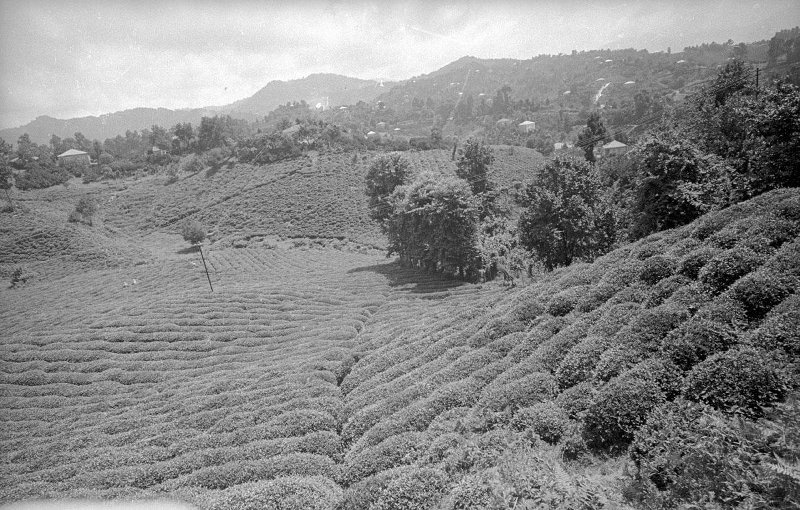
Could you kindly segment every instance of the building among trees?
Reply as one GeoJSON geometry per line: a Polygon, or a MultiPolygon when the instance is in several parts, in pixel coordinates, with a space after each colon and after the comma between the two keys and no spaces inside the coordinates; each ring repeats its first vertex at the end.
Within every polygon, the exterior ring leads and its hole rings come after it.
{"type": "Polygon", "coordinates": [[[88,165],[90,162],[90,155],[86,152],[74,149],[70,149],[57,156],[58,162],[60,166],[79,164],[84,164],[88,165]]]}
{"type": "Polygon", "coordinates": [[[519,126],[518,127],[519,132],[524,134],[534,132],[536,126],[535,122],[527,120],[517,125],[519,126]]]}
{"type": "Polygon", "coordinates": [[[622,155],[626,153],[629,149],[627,145],[623,143],[616,140],[612,140],[611,142],[607,143],[602,146],[602,156],[605,157],[617,155],[622,155]]]}

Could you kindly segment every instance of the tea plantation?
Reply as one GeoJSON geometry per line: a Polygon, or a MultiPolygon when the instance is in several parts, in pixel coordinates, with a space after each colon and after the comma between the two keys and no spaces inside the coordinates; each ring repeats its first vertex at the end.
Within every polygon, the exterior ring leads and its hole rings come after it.
{"type": "MultiPolygon", "coordinates": [[[[169,498],[212,509],[647,508],[680,506],[790,508],[799,501],[800,408],[795,396],[800,376],[800,190],[777,190],[622,247],[589,264],[573,264],[511,289],[500,283],[468,284],[403,268],[373,248],[385,244],[368,215],[363,189],[366,159],[345,154],[308,157],[259,168],[241,165],[209,175],[187,176],[168,186],[157,177],[122,183],[21,192],[19,211],[2,215],[0,269],[5,279],[21,263],[32,276],[23,284],[0,288],[0,459],[0,503],[51,498],[134,499],[169,498]],[[213,234],[204,248],[210,283],[198,252],[186,248],[175,233],[185,217],[200,220],[213,234]],[[69,210],[86,193],[101,201],[96,224],[66,226],[69,210]]],[[[500,180],[525,181],[524,149],[516,148],[498,157],[500,180]]],[[[445,150],[411,154],[418,166],[453,166],[445,150]]]]}

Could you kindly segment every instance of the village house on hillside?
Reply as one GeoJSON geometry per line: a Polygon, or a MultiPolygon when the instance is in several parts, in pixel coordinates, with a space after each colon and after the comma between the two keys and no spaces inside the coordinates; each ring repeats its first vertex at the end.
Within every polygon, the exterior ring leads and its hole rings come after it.
{"type": "Polygon", "coordinates": [[[76,164],[90,164],[90,155],[86,152],[74,149],[70,149],[57,156],[57,158],[59,165],[76,164]]]}
{"type": "Polygon", "coordinates": [[[530,133],[535,131],[535,122],[527,120],[517,125],[519,126],[518,127],[519,132],[524,134],[526,133],[530,133]]]}
{"type": "Polygon", "coordinates": [[[601,151],[603,157],[618,155],[624,155],[628,150],[628,146],[625,144],[615,140],[614,140],[602,146],[601,151]]]}

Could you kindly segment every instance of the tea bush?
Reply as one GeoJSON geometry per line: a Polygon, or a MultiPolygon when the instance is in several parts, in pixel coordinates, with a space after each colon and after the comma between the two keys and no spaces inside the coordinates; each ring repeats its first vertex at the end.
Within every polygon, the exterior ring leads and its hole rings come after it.
{"type": "Polygon", "coordinates": [[[678,273],[692,279],[697,279],[701,270],[705,267],[707,263],[720,253],[720,249],[709,246],[702,246],[697,249],[684,256],[680,261],[678,267],[678,273]]]}
{"type": "Polygon", "coordinates": [[[564,390],[558,394],[554,401],[566,412],[569,418],[574,419],[582,419],[594,400],[595,396],[596,390],[592,383],[588,381],[584,381],[564,390]]]}
{"type": "Polygon", "coordinates": [[[763,257],[749,249],[736,247],[722,252],[709,261],[698,274],[698,279],[713,293],[720,293],[738,279],[754,270],[764,262],[763,257]]]}
{"type": "Polygon", "coordinates": [[[593,370],[601,355],[608,349],[609,345],[608,341],[601,337],[591,335],[582,339],[578,344],[571,348],[563,358],[556,371],[555,374],[559,387],[563,389],[573,386],[590,378],[593,370]]]}
{"type": "Polygon", "coordinates": [[[747,275],[739,280],[731,287],[729,294],[731,298],[741,303],[749,320],[754,321],[760,320],[776,305],[797,289],[800,283],[800,279],[795,279],[785,274],[776,274],[766,270],[762,270],[747,275]]]}
{"type": "Polygon", "coordinates": [[[588,445],[593,448],[616,451],[626,448],[633,438],[636,431],[646,420],[649,413],[665,401],[665,397],[655,380],[621,376],[613,379],[599,390],[584,419],[584,437],[588,445]]]}
{"type": "Polygon", "coordinates": [[[668,334],[661,346],[661,350],[664,355],[683,370],[688,370],[711,355],[727,350],[739,340],[736,332],[730,325],[696,317],[694,317],[668,334]]]}
{"type": "Polygon", "coordinates": [[[478,407],[494,411],[499,411],[508,408],[514,409],[529,406],[539,402],[553,398],[556,393],[556,379],[550,373],[535,372],[518,379],[501,385],[493,384],[484,389],[478,402],[478,407]]]}
{"type": "Polygon", "coordinates": [[[657,255],[650,257],[644,261],[644,266],[639,276],[641,280],[650,285],[653,285],[667,277],[671,276],[676,271],[676,265],[675,261],[665,256],[657,255]]]}
{"type": "Polygon", "coordinates": [[[767,353],[751,347],[740,347],[713,355],[694,367],[687,377],[683,393],[686,398],[698,402],[702,402],[722,411],[757,417],[761,415],[764,407],[769,406],[784,399],[788,388],[788,382],[781,366],[767,353]]]}
{"type": "Polygon", "coordinates": [[[757,348],[769,351],[780,349],[795,358],[800,357],[800,294],[794,294],[770,311],[763,323],[747,337],[747,343],[757,348]]]}
{"type": "Polygon", "coordinates": [[[557,317],[569,314],[576,306],[579,301],[590,288],[587,286],[576,286],[564,290],[554,295],[548,303],[546,309],[547,313],[557,317]]]}
{"type": "Polygon", "coordinates": [[[685,276],[681,275],[674,275],[663,279],[653,286],[644,304],[645,308],[650,308],[662,305],[667,300],[677,291],[691,284],[692,280],[685,276]]]}
{"type": "Polygon", "coordinates": [[[342,495],[342,489],[331,480],[323,477],[311,477],[290,476],[238,485],[222,491],[215,499],[211,508],[215,510],[328,510],[336,506],[340,502],[342,495]]]}
{"type": "Polygon", "coordinates": [[[536,404],[530,407],[521,408],[514,415],[512,422],[512,426],[519,431],[531,431],[538,435],[541,439],[549,443],[553,444],[557,443],[565,431],[568,425],[568,418],[566,412],[555,403],[551,401],[536,404]]]}
{"type": "Polygon", "coordinates": [[[374,510],[426,510],[435,506],[442,497],[448,482],[448,475],[437,468],[416,468],[412,467],[398,471],[381,490],[376,501],[370,508],[374,510]]]}

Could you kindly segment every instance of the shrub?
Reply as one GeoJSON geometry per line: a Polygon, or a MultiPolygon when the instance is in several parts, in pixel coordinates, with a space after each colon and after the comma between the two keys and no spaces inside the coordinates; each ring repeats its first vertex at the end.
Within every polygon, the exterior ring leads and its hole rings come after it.
{"type": "Polygon", "coordinates": [[[640,304],[645,302],[649,295],[650,291],[650,287],[641,282],[636,283],[626,287],[617,292],[613,297],[609,299],[608,303],[614,305],[628,303],[640,304]]]}
{"type": "Polygon", "coordinates": [[[590,447],[607,450],[617,451],[628,446],[636,431],[646,420],[649,412],[665,401],[665,397],[654,380],[631,377],[619,377],[612,380],[599,391],[587,412],[584,421],[584,437],[590,447]]]}
{"type": "Polygon", "coordinates": [[[490,410],[498,411],[508,408],[514,409],[529,406],[544,400],[552,398],[556,392],[556,380],[550,373],[534,372],[519,379],[500,385],[494,384],[487,387],[483,392],[477,406],[490,410]]]}
{"type": "Polygon", "coordinates": [[[576,286],[564,290],[554,295],[548,303],[546,309],[547,312],[554,316],[562,316],[566,315],[572,311],[580,300],[589,289],[589,286],[576,286]]]}
{"type": "Polygon", "coordinates": [[[654,382],[664,394],[667,399],[672,400],[681,393],[683,380],[683,374],[679,368],[669,360],[656,357],[642,361],[629,369],[620,377],[635,380],[649,380],[654,382]]]}
{"type": "Polygon", "coordinates": [[[75,209],[70,214],[68,218],[68,222],[82,222],[91,226],[93,223],[93,217],[97,209],[96,201],[89,197],[83,197],[77,202],[75,209]]]}
{"type": "Polygon", "coordinates": [[[591,335],[596,335],[606,337],[612,337],[618,333],[620,329],[629,323],[639,313],[641,309],[639,305],[632,303],[620,303],[603,308],[603,315],[595,321],[589,329],[587,333],[591,335]]]}
{"type": "Polygon", "coordinates": [[[369,507],[374,510],[426,510],[434,507],[441,498],[447,484],[448,478],[445,472],[435,468],[418,468],[412,467],[406,469],[398,470],[397,474],[382,488],[375,504],[369,507]]]}
{"type": "Polygon", "coordinates": [[[703,246],[682,258],[678,266],[678,273],[694,280],[699,276],[700,272],[708,263],[712,259],[719,254],[719,249],[708,246],[703,246]]]}
{"type": "Polygon", "coordinates": [[[781,349],[795,358],[800,357],[800,295],[794,294],[770,312],[761,326],[747,338],[748,343],[755,347],[769,351],[777,349],[781,349]]]}
{"type": "Polygon", "coordinates": [[[65,183],[72,177],[66,169],[59,167],[48,168],[36,165],[17,175],[14,181],[17,188],[21,190],[40,189],[45,188],[59,184],[65,183]]]}
{"type": "Polygon", "coordinates": [[[648,352],[657,352],[666,335],[687,319],[689,315],[686,310],[669,304],[665,304],[655,308],[644,310],[627,326],[616,335],[615,340],[620,345],[648,352]]]}
{"type": "Polygon", "coordinates": [[[769,406],[784,399],[788,386],[785,375],[777,362],[772,359],[769,354],[751,347],[741,347],[713,355],[694,367],[687,377],[683,393],[686,398],[698,402],[702,402],[722,411],[756,417],[761,415],[764,407],[769,406]]]}
{"type": "Polygon", "coordinates": [[[740,302],[733,299],[728,294],[723,294],[704,306],[696,313],[696,317],[719,323],[730,325],[737,331],[746,328],[748,324],[747,314],[740,302]]]}
{"type": "Polygon", "coordinates": [[[580,312],[590,312],[600,307],[620,290],[622,289],[622,286],[606,282],[602,282],[590,287],[579,299],[575,308],[580,312]]]}
{"type": "Polygon", "coordinates": [[[512,422],[512,426],[519,431],[531,431],[538,435],[541,439],[551,444],[557,443],[566,430],[568,423],[568,418],[566,412],[555,403],[551,401],[547,401],[536,404],[532,406],[519,409],[514,415],[512,422]]]}
{"type": "Polygon", "coordinates": [[[83,220],[83,218],[81,214],[74,210],[69,214],[68,218],[68,222],[72,223],[76,223],[84,221],[83,220]]]}
{"type": "Polygon", "coordinates": [[[662,280],[672,275],[676,269],[676,265],[674,261],[666,257],[656,255],[649,258],[644,261],[644,266],[639,276],[641,280],[648,284],[653,285],[662,280]]]}
{"type": "Polygon", "coordinates": [[[15,267],[12,273],[10,282],[12,287],[16,287],[21,281],[23,283],[27,281],[27,278],[22,267],[17,266],[19,267],[15,267]]]}
{"type": "Polygon", "coordinates": [[[693,282],[688,277],[681,275],[674,275],[663,279],[653,286],[644,304],[648,308],[655,307],[661,305],[677,291],[693,282]]]}
{"type": "Polygon", "coordinates": [[[735,344],[738,338],[734,329],[729,325],[712,321],[698,317],[694,317],[669,334],[665,339],[661,347],[662,354],[683,370],[688,370],[711,355],[727,350],[735,344]]]}
{"type": "Polygon", "coordinates": [[[328,510],[338,504],[341,499],[342,491],[333,481],[327,478],[315,476],[311,477],[288,476],[270,480],[241,484],[226,489],[220,492],[211,508],[215,510],[260,510],[264,509],[299,510],[328,510]]]}
{"type": "Polygon", "coordinates": [[[592,372],[592,378],[601,381],[607,381],[619,375],[645,358],[645,352],[641,349],[628,345],[614,345],[601,354],[592,372]]]}
{"type": "Polygon", "coordinates": [[[603,352],[608,349],[608,342],[601,337],[593,336],[587,336],[576,345],[570,349],[559,364],[555,374],[559,387],[563,389],[568,388],[588,379],[592,376],[592,371],[603,352]]]}
{"type": "Polygon", "coordinates": [[[795,239],[800,232],[800,223],[772,214],[768,214],[755,220],[753,225],[746,233],[744,237],[749,240],[755,238],[766,240],[767,245],[773,248],[779,248],[786,242],[795,239]]]}
{"type": "Polygon", "coordinates": [[[703,284],[709,288],[712,293],[720,293],[738,279],[754,270],[763,263],[763,257],[749,249],[736,247],[725,251],[712,258],[698,274],[698,278],[703,284]]]}
{"type": "Polygon", "coordinates": [[[582,419],[594,400],[596,389],[589,381],[584,381],[561,392],[554,400],[566,413],[570,419],[582,419]]]}
{"type": "Polygon", "coordinates": [[[750,274],[737,281],[731,288],[729,292],[730,297],[742,304],[749,321],[761,320],[772,308],[783,300],[796,289],[798,282],[794,279],[785,275],[762,270],[750,274]]]}
{"type": "Polygon", "coordinates": [[[360,452],[347,456],[346,461],[342,469],[342,482],[346,485],[350,485],[371,475],[404,464],[408,464],[415,461],[428,447],[428,437],[426,433],[416,432],[405,432],[388,438],[372,448],[367,448],[360,452]]]}
{"type": "Polygon", "coordinates": [[[204,167],[204,164],[202,158],[195,154],[190,154],[182,158],[178,164],[179,171],[186,173],[193,174],[202,171],[204,167]]]}
{"type": "Polygon", "coordinates": [[[193,245],[199,244],[205,239],[206,235],[205,231],[198,221],[192,220],[186,220],[181,227],[181,234],[184,240],[193,245]]]}

